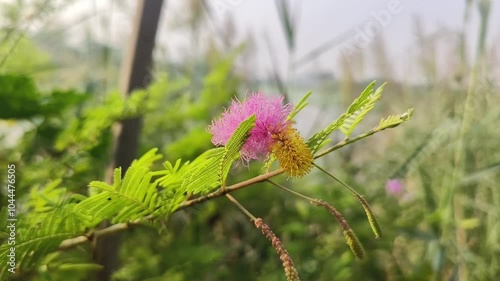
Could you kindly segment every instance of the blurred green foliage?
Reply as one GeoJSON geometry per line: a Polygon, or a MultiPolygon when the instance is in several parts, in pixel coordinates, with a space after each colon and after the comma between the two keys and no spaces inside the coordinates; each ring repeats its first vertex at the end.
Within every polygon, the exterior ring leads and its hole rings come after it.
{"type": "MultiPolygon", "coordinates": [[[[446,80],[436,75],[436,62],[423,57],[421,63],[426,82],[416,87],[409,81],[387,83],[386,96],[375,110],[377,116],[392,114],[402,105],[415,107],[415,119],[406,126],[345,148],[319,161],[320,165],[360,191],[371,204],[384,233],[382,239],[374,239],[362,209],[352,195],[322,173],[316,172],[303,179],[291,180],[281,177],[279,182],[302,193],[331,202],[346,218],[364,245],[367,257],[361,261],[356,260],[346,245],[338,226],[327,212],[264,183],[237,192],[234,196],[256,215],[264,219],[285,244],[303,280],[493,280],[500,275],[500,194],[497,184],[500,180],[500,151],[498,147],[499,131],[495,125],[500,120],[498,88],[490,68],[483,66],[489,55],[483,49],[477,58],[478,70],[465,63],[446,80]],[[402,178],[405,189],[401,195],[388,194],[383,187],[388,178],[402,178]]],[[[211,61],[195,73],[192,65],[173,70],[159,67],[154,84],[125,101],[91,77],[79,77],[74,89],[57,90],[39,87],[40,70],[50,70],[52,58],[28,37],[23,37],[11,52],[12,40],[1,40],[0,55],[6,58],[0,69],[0,119],[7,131],[18,130],[21,136],[9,145],[10,134],[3,134],[0,152],[0,167],[16,162],[19,179],[17,189],[21,212],[50,209],[68,201],[81,199],[68,196],[66,191],[87,195],[89,181],[102,179],[110,154],[112,125],[120,119],[140,114],[144,116],[145,125],[141,139],[140,155],[156,146],[168,160],[191,160],[212,146],[205,126],[229,104],[230,98],[247,87],[246,81],[234,73],[234,60],[240,56],[239,49],[225,56],[224,51],[212,50],[205,61],[211,61]]],[[[113,275],[116,280],[284,280],[283,270],[274,250],[256,228],[227,200],[221,198],[175,214],[170,219],[164,234],[147,227],[133,228],[125,233],[121,254],[122,268],[113,275]]],[[[77,248],[48,254],[39,265],[17,280],[87,280],[96,267],[92,262],[90,245],[83,245],[77,248]]],[[[293,50],[296,28],[285,1],[277,1],[289,47],[293,50]]],[[[343,103],[360,86],[347,74],[334,87],[340,90],[337,102],[343,103]]],[[[230,182],[237,182],[263,172],[259,165],[247,167],[239,165],[231,173],[230,182]]],[[[463,46],[456,46],[456,57],[464,53],[463,46]]],[[[16,10],[8,10],[11,19],[15,19],[16,10]]],[[[5,183],[5,173],[1,173],[0,180],[5,183]]],[[[3,189],[0,200],[6,203],[3,189]]],[[[2,207],[2,224],[6,214],[2,207]]],[[[472,0],[467,10],[474,9],[472,0]]],[[[332,100],[330,95],[319,100],[332,100]]],[[[484,43],[485,35],[477,40],[484,43]]],[[[110,62],[110,68],[119,68],[110,62]]]]}

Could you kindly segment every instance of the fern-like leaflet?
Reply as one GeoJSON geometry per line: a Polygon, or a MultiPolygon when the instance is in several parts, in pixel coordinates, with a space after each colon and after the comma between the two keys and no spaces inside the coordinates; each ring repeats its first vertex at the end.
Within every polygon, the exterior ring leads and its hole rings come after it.
{"type": "Polygon", "coordinates": [[[326,128],[312,136],[307,142],[307,144],[314,154],[315,153],[329,142],[328,136],[337,129],[339,129],[348,137],[369,111],[373,109],[375,103],[380,97],[384,84],[374,92],[375,81],[373,81],[363,90],[359,97],[355,99],[349,107],[347,111],[340,116],[333,122],[329,124],[326,128]]]}
{"type": "Polygon", "coordinates": [[[389,128],[393,128],[410,119],[411,119],[413,113],[413,109],[408,109],[406,112],[400,115],[392,115],[385,118],[382,118],[377,128],[380,131],[389,128]]]}
{"type": "Polygon", "coordinates": [[[91,225],[91,216],[86,212],[81,212],[76,206],[76,204],[68,204],[45,213],[34,213],[22,217],[18,220],[19,224],[15,226],[17,234],[14,246],[6,242],[0,246],[0,260],[3,264],[0,268],[0,280],[5,280],[8,275],[13,274],[8,271],[9,266],[7,266],[8,254],[12,252],[9,248],[14,247],[15,251],[16,271],[24,271],[32,269],[45,255],[57,249],[63,240],[74,237],[81,234],[85,228],[91,225]]]}
{"type": "Polygon", "coordinates": [[[115,168],[113,185],[98,181],[94,181],[89,184],[90,187],[102,191],[78,203],[77,207],[81,210],[91,213],[96,221],[100,221],[106,219],[110,220],[114,223],[119,222],[125,222],[141,218],[154,212],[157,204],[157,181],[152,182],[152,173],[149,168],[154,161],[158,160],[162,156],[156,154],[157,149],[152,149],[139,159],[133,162],[127,171],[122,181],[121,177],[122,173],[120,168],[115,168]]]}
{"type": "Polygon", "coordinates": [[[374,91],[375,82],[369,83],[369,85],[353,103],[351,104],[346,113],[346,117],[343,123],[340,127],[340,131],[345,134],[348,139],[356,127],[363,119],[367,114],[367,113],[373,109],[375,104],[380,98],[385,84],[381,86],[374,91]]]}
{"type": "Polygon", "coordinates": [[[181,192],[188,194],[204,194],[209,192],[221,184],[220,178],[218,173],[220,162],[225,152],[225,147],[219,147],[208,150],[196,158],[189,166],[189,168],[182,177],[181,192]]]}

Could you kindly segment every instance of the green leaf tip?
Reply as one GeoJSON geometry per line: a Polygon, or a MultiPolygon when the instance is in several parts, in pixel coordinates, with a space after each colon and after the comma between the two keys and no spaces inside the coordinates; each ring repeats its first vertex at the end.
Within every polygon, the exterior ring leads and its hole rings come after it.
{"type": "Polygon", "coordinates": [[[402,114],[398,115],[392,115],[385,118],[382,118],[377,128],[376,129],[380,131],[385,129],[392,128],[396,127],[402,123],[411,119],[413,115],[413,108],[411,108],[402,114]]]}
{"type": "Polygon", "coordinates": [[[308,99],[312,93],[312,91],[306,93],[288,116],[287,119],[287,121],[293,120],[294,117],[304,108],[309,104],[308,99]]]}

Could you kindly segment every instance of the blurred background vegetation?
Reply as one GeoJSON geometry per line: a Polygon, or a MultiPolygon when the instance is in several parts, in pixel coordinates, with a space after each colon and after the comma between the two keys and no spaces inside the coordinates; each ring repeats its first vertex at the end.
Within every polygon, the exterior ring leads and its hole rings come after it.
{"type": "MultiPolygon", "coordinates": [[[[277,68],[256,76],[256,41],[266,41],[265,36],[237,34],[231,10],[245,1],[166,1],[158,34],[167,29],[185,43],[180,52],[169,49],[169,40],[157,40],[154,54],[153,85],[138,94],[149,98],[125,103],[119,98],[118,85],[124,48],[112,38],[129,35],[129,25],[122,23],[131,19],[136,4],[132,1],[104,1],[107,9],[97,9],[97,1],[18,0],[1,2],[0,77],[0,166],[17,163],[19,177],[17,193],[21,212],[42,208],[37,201],[55,196],[50,186],[57,180],[69,191],[86,194],[89,181],[103,179],[111,156],[112,124],[124,118],[141,115],[145,118],[138,156],[153,147],[159,147],[167,160],[192,159],[212,146],[206,127],[230,102],[234,95],[242,97],[248,91],[264,90],[269,93],[284,93],[290,102],[297,102],[308,90],[313,92],[310,106],[297,117],[300,130],[306,138],[327,124],[350,103],[371,80],[388,81],[382,99],[362,129],[377,125],[379,118],[415,107],[414,118],[404,125],[346,147],[320,160],[320,164],[364,194],[380,221],[384,234],[381,239],[374,239],[361,207],[351,195],[322,173],[315,172],[302,179],[287,180],[283,175],[278,181],[307,195],[328,201],[341,211],[359,237],[367,252],[364,260],[357,261],[346,245],[340,229],[329,214],[268,184],[258,184],[237,192],[233,195],[257,216],[262,218],[282,240],[292,257],[303,280],[497,280],[500,276],[500,132],[496,124],[500,119],[498,30],[490,24],[493,1],[465,0],[462,29],[444,29],[428,35],[420,18],[414,20],[415,47],[408,73],[401,80],[392,66],[397,65],[387,48],[393,40],[378,35],[366,47],[346,52],[333,62],[341,71],[335,73],[311,70],[298,76],[296,70],[310,61],[320,60],[325,53],[339,47],[342,41],[334,40],[311,50],[301,59],[295,57],[301,23],[297,1],[275,1],[275,9],[286,44],[282,49],[268,44],[271,65],[284,64],[275,59],[283,54],[290,59],[284,72],[277,68]],[[391,193],[385,188],[388,179],[400,179],[404,189],[398,193],[391,193]],[[224,24],[208,29],[223,9],[224,24]],[[84,5],[94,7],[87,13],[77,13],[84,5]],[[488,35],[491,28],[496,32],[496,44],[488,35]],[[375,75],[363,75],[369,68],[375,68],[375,75]]],[[[119,259],[122,267],[112,275],[114,280],[285,280],[280,262],[268,242],[240,211],[224,197],[175,214],[168,222],[168,232],[160,233],[147,227],[134,228],[124,234],[119,259]]],[[[54,253],[21,280],[90,280],[91,268],[64,267],[65,262],[92,262],[87,245],[72,250],[54,253]]],[[[232,172],[231,182],[241,181],[263,172],[259,162],[249,167],[238,166],[232,172]]],[[[6,198],[2,188],[2,206],[6,198]]]]}

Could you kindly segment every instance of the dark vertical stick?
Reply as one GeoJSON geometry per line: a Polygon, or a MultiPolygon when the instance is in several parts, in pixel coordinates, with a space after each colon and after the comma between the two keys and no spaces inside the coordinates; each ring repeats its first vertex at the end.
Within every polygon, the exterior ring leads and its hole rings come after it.
{"type": "MultiPolygon", "coordinates": [[[[152,54],[154,46],[157,27],[163,2],[162,0],[139,0],[137,10],[134,22],[132,34],[127,52],[123,60],[122,73],[121,90],[124,97],[128,96],[133,90],[147,87],[151,80],[152,54]]],[[[139,137],[142,126],[142,118],[138,117],[122,121],[114,127],[114,138],[113,159],[108,168],[106,177],[108,182],[112,182],[113,169],[120,166],[124,170],[128,169],[131,163],[137,156],[139,137]]],[[[121,234],[96,239],[94,251],[94,261],[104,267],[96,276],[94,280],[103,281],[107,281],[111,279],[112,273],[118,269],[119,263],[119,251],[121,243],[121,234]]]]}

